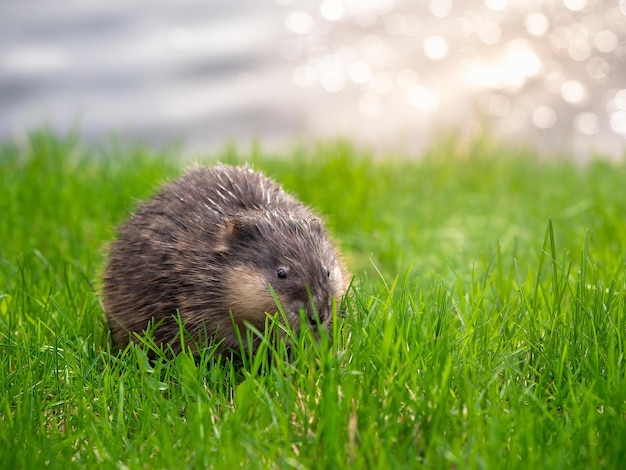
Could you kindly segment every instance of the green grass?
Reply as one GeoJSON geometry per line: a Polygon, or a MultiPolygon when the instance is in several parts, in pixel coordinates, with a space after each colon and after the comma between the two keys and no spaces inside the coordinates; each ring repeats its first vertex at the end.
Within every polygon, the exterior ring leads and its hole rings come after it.
{"type": "Polygon", "coordinates": [[[528,149],[503,147],[485,138],[469,144],[444,138],[419,160],[370,158],[345,143],[324,144],[276,156],[254,149],[246,155],[229,148],[216,157],[228,162],[250,161],[325,215],[355,277],[346,317],[338,319],[331,334],[317,343],[305,335],[295,339],[289,359],[282,342],[265,344],[257,356],[244,359],[242,368],[205,350],[196,358],[186,352],[174,358],[158,353],[156,361],[149,361],[150,345],[134,346],[120,353],[111,349],[98,291],[104,246],[140,198],[149,197],[163,180],[177,176],[184,165],[170,155],[117,147],[107,150],[87,148],[73,138],[54,138],[45,133],[32,135],[27,146],[2,145],[0,159],[0,468],[183,468],[418,468],[620,468],[626,465],[626,290],[625,267],[626,217],[626,164],[613,165],[598,159],[583,168],[559,159],[541,161],[528,149]]]}

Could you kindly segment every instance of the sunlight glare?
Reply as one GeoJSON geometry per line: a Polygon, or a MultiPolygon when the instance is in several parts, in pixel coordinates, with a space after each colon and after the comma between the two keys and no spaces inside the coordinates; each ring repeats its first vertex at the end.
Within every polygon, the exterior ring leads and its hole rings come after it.
{"type": "Polygon", "coordinates": [[[407,99],[412,106],[428,114],[436,112],[439,107],[440,102],[439,95],[433,91],[420,85],[416,85],[408,89],[407,94],[407,99]]]}

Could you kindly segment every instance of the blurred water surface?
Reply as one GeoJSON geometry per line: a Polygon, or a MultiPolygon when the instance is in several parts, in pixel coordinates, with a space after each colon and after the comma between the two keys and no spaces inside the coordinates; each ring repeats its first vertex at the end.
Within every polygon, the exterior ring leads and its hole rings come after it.
{"type": "Polygon", "coordinates": [[[179,140],[186,152],[207,152],[233,139],[244,144],[258,137],[265,147],[279,146],[303,139],[343,136],[376,150],[418,153],[441,130],[457,129],[469,138],[489,127],[501,137],[532,144],[546,152],[572,153],[573,158],[584,159],[594,150],[616,158],[623,156],[626,139],[626,0],[430,0],[228,0],[184,1],[22,0],[0,2],[0,138],[22,138],[27,131],[45,124],[62,133],[76,127],[89,141],[107,141],[110,135],[158,146],[179,140]]]}

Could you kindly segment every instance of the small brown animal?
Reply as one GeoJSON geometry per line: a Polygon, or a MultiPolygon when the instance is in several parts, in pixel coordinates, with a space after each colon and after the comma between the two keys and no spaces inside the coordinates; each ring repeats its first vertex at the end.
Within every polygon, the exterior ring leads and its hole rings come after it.
{"type": "Polygon", "coordinates": [[[115,346],[122,348],[154,322],[161,322],[154,332],[156,343],[170,344],[175,351],[180,351],[179,327],[176,318],[178,311],[186,331],[201,345],[212,341],[221,342],[219,351],[239,348],[239,343],[233,324],[239,329],[244,340],[246,322],[263,331],[267,315],[279,311],[270,291],[272,287],[294,332],[300,331],[302,310],[312,328],[328,328],[331,324],[334,301],[338,306],[347,289],[348,276],[337,250],[327,235],[322,222],[307,207],[285,192],[272,180],[246,167],[220,165],[210,168],[195,168],[177,180],[165,185],[157,195],[139,206],[135,214],[120,228],[117,240],[110,245],[108,266],[104,275],[104,305],[115,346]]]}

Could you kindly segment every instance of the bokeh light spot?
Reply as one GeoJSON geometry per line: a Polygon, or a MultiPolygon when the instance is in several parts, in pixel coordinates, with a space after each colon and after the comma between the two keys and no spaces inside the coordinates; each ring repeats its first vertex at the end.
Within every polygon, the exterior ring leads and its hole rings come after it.
{"type": "Polygon", "coordinates": [[[366,35],[360,39],[360,54],[373,66],[387,66],[391,64],[395,61],[396,51],[391,47],[377,35],[366,35]]]}
{"type": "Polygon", "coordinates": [[[350,65],[348,73],[349,78],[355,83],[360,84],[364,84],[370,81],[372,74],[372,68],[368,63],[361,61],[354,63],[350,65]]]}
{"type": "Polygon", "coordinates": [[[531,35],[539,37],[544,35],[547,33],[549,26],[549,21],[547,17],[543,14],[539,12],[535,12],[528,15],[525,20],[525,24],[526,28],[531,35]]]}
{"type": "Polygon", "coordinates": [[[293,73],[293,77],[294,83],[298,86],[302,88],[307,88],[312,86],[315,82],[316,78],[316,74],[313,68],[309,65],[305,65],[296,68],[293,73]]]}
{"type": "Polygon", "coordinates": [[[626,89],[620,89],[616,94],[614,99],[614,103],[617,108],[621,110],[626,111],[626,89]]]}
{"type": "Polygon", "coordinates": [[[574,129],[578,132],[585,135],[596,135],[599,131],[599,117],[595,113],[589,112],[584,112],[576,115],[574,119],[574,129]]]}
{"type": "Polygon", "coordinates": [[[614,51],[618,47],[619,41],[617,35],[611,31],[607,30],[599,31],[594,40],[594,45],[600,52],[607,53],[614,51]]]}
{"type": "Polygon", "coordinates": [[[384,28],[390,35],[395,36],[401,36],[407,34],[407,22],[405,16],[397,13],[392,14],[387,16],[384,21],[384,28]]]}
{"type": "Polygon", "coordinates": [[[324,0],[320,6],[320,13],[325,20],[332,21],[338,21],[344,18],[346,12],[344,4],[341,0],[324,0]]]}
{"type": "Polygon", "coordinates": [[[414,107],[428,114],[436,112],[439,107],[440,103],[439,95],[433,91],[420,85],[416,85],[408,89],[407,94],[408,102],[414,107]]]}
{"type": "Polygon", "coordinates": [[[527,113],[522,110],[514,110],[509,114],[504,117],[501,122],[504,130],[509,133],[514,133],[518,132],[522,129],[527,125],[528,117],[527,113]]]}
{"type": "Polygon", "coordinates": [[[394,36],[415,36],[421,31],[421,21],[417,16],[409,14],[405,15],[397,13],[393,13],[385,17],[384,24],[385,31],[394,36]]]}
{"type": "Polygon", "coordinates": [[[501,36],[501,30],[497,23],[491,22],[481,23],[478,33],[479,38],[483,43],[488,44],[495,44],[500,40],[501,36]]]}
{"type": "Polygon", "coordinates": [[[574,104],[580,103],[584,100],[586,93],[585,87],[578,81],[574,80],[567,80],[562,84],[561,89],[561,95],[564,100],[569,103],[574,104]]]}
{"type": "Polygon", "coordinates": [[[557,119],[557,115],[553,109],[547,106],[538,106],[533,112],[531,118],[533,125],[541,129],[548,129],[554,126],[557,119]]]}
{"type": "Polygon", "coordinates": [[[570,57],[574,60],[579,61],[583,61],[589,58],[591,53],[591,49],[590,45],[586,42],[578,41],[580,42],[575,42],[570,44],[568,48],[568,53],[570,57]]]}
{"type": "Polygon", "coordinates": [[[501,69],[494,65],[489,64],[471,63],[466,72],[468,82],[474,86],[480,88],[485,88],[500,89],[504,87],[504,83],[501,69]]]}
{"type": "Polygon", "coordinates": [[[493,11],[501,11],[505,10],[508,6],[509,4],[509,0],[485,0],[485,5],[486,3],[487,8],[493,11]]]}
{"type": "Polygon", "coordinates": [[[429,58],[433,60],[441,60],[447,56],[448,50],[448,44],[446,40],[439,36],[430,36],[424,40],[423,46],[425,54],[429,58]]]}
{"type": "Polygon", "coordinates": [[[615,111],[611,116],[610,123],[611,127],[615,132],[626,135],[626,111],[615,111]]]}
{"type": "Polygon", "coordinates": [[[567,45],[567,53],[573,60],[580,61],[586,60],[591,55],[590,32],[588,27],[581,23],[574,23],[564,30],[564,40],[567,45]]]}
{"type": "Polygon", "coordinates": [[[398,73],[397,78],[397,82],[400,87],[404,88],[408,88],[415,85],[419,83],[419,74],[415,70],[411,69],[404,69],[398,73]]]}
{"type": "Polygon", "coordinates": [[[376,93],[381,94],[385,94],[391,92],[393,85],[393,79],[389,74],[385,73],[377,73],[372,79],[370,83],[371,89],[376,93]]]}
{"type": "Polygon", "coordinates": [[[587,5],[587,0],[563,0],[563,2],[567,9],[571,10],[572,11],[580,11],[584,9],[587,5]]]}
{"type": "Polygon", "coordinates": [[[493,116],[500,117],[507,115],[511,109],[511,102],[509,98],[505,95],[501,94],[496,94],[494,95],[490,95],[481,100],[480,104],[483,111],[493,116]]]}
{"type": "Polygon", "coordinates": [[[430,0],[429,8],[431,12],[435,17],[444,18],[450,15],[452,10],[453,4],[452,0],[430,0]]]}
{"type": "Polygon", "coordinates": [[[604,80],[607,77],[610,70],[610,65],[608,61],[603,58],[599,57],[594,57],[589,60],[586,65],[586,69],[587,73],[592,79],[600,81],[604,80]]]}
{"type": "Polygon", "coordinates": [[[545,74],[543,80],[545,89],[550,93],[560,94],[562,85],[565,82],[565,78],[561,69],[559,65],[551,62],[543,65],[550,71],[545,74]]]}
{"type": "Polygon", "coordinates": [[[303,11],[295,11],[288,14],[286,18],[285,25],[288,31],[292,33],[301,35],[310,33],[314,26],[314,21],[312,17],[307,12],[303,11]]]}
{"type": "Polygon", "coordinates": [[[322,85],[325,90],[332,93],[339,92],[344,88],[345,84],[345,78],[341,70],[335,69],[331,69],[324,74],[322,78],[322,85]]]}

